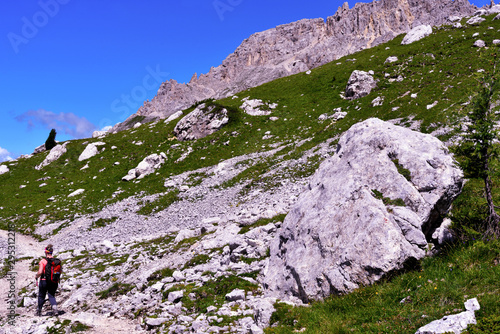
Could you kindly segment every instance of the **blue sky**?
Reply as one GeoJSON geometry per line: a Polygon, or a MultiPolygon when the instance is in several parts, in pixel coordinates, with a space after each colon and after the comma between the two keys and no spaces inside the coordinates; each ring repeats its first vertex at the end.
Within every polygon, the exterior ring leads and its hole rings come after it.
{"type": "MultiPolygon", "coordinates": [[[[161,82],[171,78],[181,82],[188,82],[195,72],[199,74],[208,72],[211,66],[218,66],[242,41],[253,33],[304,18],[328,17],[334,14],[343,1],[331,0],[304,1],[294,0],[147,0],[143,1],[121,0],[21,0],[0,2],[0,161],[31,153],[35,147],[45,142],[51,128],[56,128],[59,141],[87,137],[95,130],[122,121],[137,110],[144,100],[153,98],[161,82]]],[[[490,0],[470,1],[478,6],[489,4],[490,0]]],[[[356,3],[349,0],[350,8],[356,3]]]]}

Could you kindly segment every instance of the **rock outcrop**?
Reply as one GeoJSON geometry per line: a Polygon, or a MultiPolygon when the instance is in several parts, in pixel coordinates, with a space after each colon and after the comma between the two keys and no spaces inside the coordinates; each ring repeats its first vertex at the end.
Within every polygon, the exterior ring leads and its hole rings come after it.
{"type": "Polygon", "coordinates": [[[141,161],[136,168],[131,169],[126,176],[121,179],[124,181],[130,181],[137,178],[140,179],[156,171],[156,169],[160,168],[167,158],[164,152],[157,154],[152,154],[148,156],[141,161]]]}
{"type": "Polygon", "coordinates": [[[196,109],[180,120],[174,129],[174,133],[179,140],[183,141],[199,139],[214,133],[228,123],[229,119],[227,110],[211,105],[207,106],[202,104],[196,108],[196,109]]]}
{"type": "Polygon", "coordinates": [[[295,206],[286,217],[280,232],[271,243],[271,258],[265,273],[264,284],[270,296],[285,299],[298,298],[304,302],[323,298],[329,295],[347,293],[360,286],[374,283],[386,274],[425,256],[425,251],[433,233],[441,224],[440,217],[448,211],[452,201],[461,191],[463,180],[462,172],[456,167],[451,155],[441,142],[433,136],[416,132],[376,119],[370,119],[353,126],[340,138],[336,155],[322,163],[310,183],[307,191],[300,196],[295,206]]]}
{"type": "Polygon", "coordinates": [[[328,17],[325,23],[323,18],[302,20],[254,34],[247,39],[217,67],[213,67],[207,74],[194,75],[190,82],[185,84],[170,80],[162,83],[156,96],[150,101],[146,101],[135,114],[121,124],[117,124],[111,131],[119,131],[131,126],[130,121],[137,116],[146,116],[149,121],[155,118],[165,118],[180,110],[186,109],[198,101],[210,98],[222,98],[276,79],[308,70],[330,62],[341,57],[388,41],[400,34],[408,32],[412,28],[424,24],[433,26],[442,24],[447,22],[448,17],[461,17],[471,15],[478,9],[466,0],[430,0],[418,1],[396,0],[381,0],[368,3],[358,3],[350,10],[347,2],[332,16],[328,17]]]}
{"type": "Polygon", "coordinates": [[[368,95],[376,86],[376,82],[372,75],[367,72],[356,70],[352,72],[352,73],[348,81],[345,93],[345,97],[349,99],[357,99],[368,95]]]}
{"type": "Polygon", "coordinates": [[[58,144],[50,150],[50,152],[41,164],[35,167],[35,169],[39,170],[57,160],[65,153],[67,152],[66,145],[60,145],[58,144]]]}

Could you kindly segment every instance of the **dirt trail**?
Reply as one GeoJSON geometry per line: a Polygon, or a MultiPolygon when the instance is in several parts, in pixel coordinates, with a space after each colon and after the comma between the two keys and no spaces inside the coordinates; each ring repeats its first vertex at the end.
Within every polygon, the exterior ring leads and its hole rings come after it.
{"type": "MultiPolygon", "coordinates": [[[[44,254],[45,243],[41,243],[31,237],[17,233],[15,242],[16,248],[16,259],[30,257],[29,259],[16,262],[14,269],[16,276],[16,295],[24,288],[36,295],[38,291],[35,280],[35,272],[30,270],[30,265],[34,258],[41,258],[44,254]]],[[[103,334],[122,333],[141,333],[135,330],[137,324],[129,320],[110,318],[90,313],[64,313],[59,317],[61,321],[65,319],[73,321],[78,321],[92,327],[87,333],[103,334]]],[[[29,307],[17,307],[16,312],[21,315],[16,321],[16,327],[6,326],[0,329],[0,333],[17,333],[20,328],[23,328],[37,322],[41,324],[45,317],[40,318],[34,316],[35,306],[29,307]]],[[[8,312],[8,305],[5,301],[7,300],[10,284],[5,278],[0,280],[0,293],[1,297],[0,306],[0,318],[3,318],[8,312]]],[[[0,229],[0,239],[8,240],[8,232],[0,229]]],[[[48,310],[49,305],[45,305],[43,309],[48,310]]],[[[58,299],[58,304],[62,301],[58,299]]]]}

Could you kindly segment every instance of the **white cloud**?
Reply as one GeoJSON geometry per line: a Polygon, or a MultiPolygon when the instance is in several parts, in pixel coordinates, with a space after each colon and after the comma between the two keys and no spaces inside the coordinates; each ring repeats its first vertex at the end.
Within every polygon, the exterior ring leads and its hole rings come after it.
{"type": "Polygon", "coordinates": [[[0,162],[3,162],[13,160],[11,156],[10,157],[11,153],[5,149],[1,147],[0,148],[0,162]]]}
{"type": "Polygon", "coordinates": [[[83,117],[80,117],[72,113],[62,113],[57,114],[53,112],[41,109],[39,110],[32,110],[24,113],[16,117],[16,120],[20,122],[26,122],[28,125],[28,129],[32,129],[38,125],[41,125],[48,129],[55,129],[59,132],[61,131],[75,138],[87,138],[91,136],[92,132],[96,130],[96,126],[83,117]]]}

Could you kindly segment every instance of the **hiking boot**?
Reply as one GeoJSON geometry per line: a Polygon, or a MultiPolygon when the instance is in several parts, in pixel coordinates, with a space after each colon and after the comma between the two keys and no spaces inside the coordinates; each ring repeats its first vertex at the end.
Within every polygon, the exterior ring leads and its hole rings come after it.
{"type": "Polygon", "coordinates": [[[57,305],[52,305],[52,310],[53,316],[58,316],[59,314],[58,310],[57,305]]]}
{"type": "Polygon", "coordinates": [[[41,316],[42,314],[42,309],[41,308],[37,308],[35,315],[37,316],[41,316]]]}

